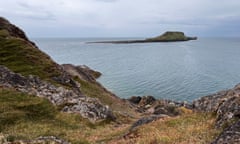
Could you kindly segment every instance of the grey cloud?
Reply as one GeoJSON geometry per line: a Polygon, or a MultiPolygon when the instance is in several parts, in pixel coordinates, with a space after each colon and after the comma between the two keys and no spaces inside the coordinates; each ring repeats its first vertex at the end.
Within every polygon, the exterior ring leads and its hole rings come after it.
{"type": "Polygon", "coordinates": [[[107,2],[115,2],[120,0],[94,0],[94,1],[107,2]]]}
{"type": "MultiPolygon", "coordinates": [[[[46,31],[46,35],[56,35],[56,29],[60,29],[67,28],[67,31],[79,31],[73,36],[88,36],[117,35],[134,36],[140,34],[150,34],[158,31],[171,30],[183,30],[192,33],[204,34],[211,35],[204,31],[211,31],[218,34],[221,33],[226,36],[232,34],[234,30],[240,23],[239,16],[240,18],[240,1],[234,0],[220,0],[217,2],[206,0],[182,1],[176,0],[66,0],[37,0],[33,1],[27,0],[13,0],[2,2],[0,12],[6,16],[10,16],[15,21],[17,25],[24,25],[24,27],[30,27],[30,32],[34,29],[42,29],[38,31],[44,31],[44,28],[54,26],[55,30],[50,29],[46,31]],[[223,32],[222,30],[224,27],[228,27],[223,32]],[[43,20],[44,26],[40,26],[43,20]],[[84,34],[80,31],[84,31],[87,29],[84,34]]],[[[60,31],[57,34],[60,35],[60,31]]]]}
{"type": "Polygon", "coordinates": [[[21,2],[17,2],[17,5],[22,9],[16,10],[16,15],[18,15],[20,17],[28,19],[37,20],[54,20],[56,19],[55,15],[51,12],[47,10],[43,7],[35,4],[35,5],[27,3],[24,3],[22,0],[21,2]]]}

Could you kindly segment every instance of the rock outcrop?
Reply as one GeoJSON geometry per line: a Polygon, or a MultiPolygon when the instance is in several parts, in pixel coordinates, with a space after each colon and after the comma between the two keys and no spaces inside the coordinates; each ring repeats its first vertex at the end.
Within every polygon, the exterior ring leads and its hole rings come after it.
{"type": "Polygon", "coordinates": [[[130,131],[131,131],[142,125],[147,124],[156,120],[166,118],[170,116],[167,115],[162,114],[158,115],[153,115],[146,117],[144,117],[138,120],[134,123],[132,125],[129,130],[130,131]]]}
{"type": "Polygon", "coordinates": [[[46,98],[55,105],[60,106],[62,107],[62,111],[67,112],[74,113],[78,113],[92,121],[92,122],[105,119],[114,119],[114,117],[111,111],[108,106],[104,106],[98,99],[94,98],[90,98],[85,96],[81,93],[76,91],[66,89],[66,88],[62,87],[58,87],[45,81],[40,80],[37,76],[34,76],[30,75],[27,77],[25,77],[19,74],[15,73],[11,71],[7,68],[3,66],[0,66],[0,86],[2,87],[9,88],[13,88],[19,91],[33,95],[46,98]]]}
{"type": "Polygon", "coordinates": [[[239,144],[240,142],[240,121],[238,121],[232,125],[224,130],[216,139],[213,143],[212,141],[212,144],[239,144]]]}
{"type": "Polygon", "coordinates": [[[156,99],[152,96],[142,96],[144,97],[137,96],[133,96],[126,100],[128,100],[128,101],[136,106],[136,111],[141,113],[158,115],[162,115],[175,116],[180,114],[181,112],[182,111],[178,108],[184,107],[190,110],[192,108],[191,105],[186,102],[178,102],[170,100],[162,99],[156,99]]]}
{"type": "Polygon", "coordinates": [[[68,72],[68,74],[69,74],[74,77],[76,77],[76,76],[83,80],[84,80],[88,81],[93,82],[102,75],[101,74],[101,73],[97,71],[95,71],[91,69],[87,66],[85,65],[75,66],[71,64],[64,64],[62,65],[64,69],[64,70],[68,72]]]}
{"type": "Polygon", "coordinates": [[[217,118],[215,126],[218,128],[224,129],[223,131],[212,144],[235,144],[240,143],[240,84],[238,84],[232,89],[227,90],[219,92],[215,94],[203,97],[193,102],[193,108],[198,111],[207,112],[211,112],[216,113],[217,118]]]}
{"type": "Polygon", "coordinates": [[[216,127],[219,128],[225,125],[228,125],[232,123],[235,119],[239,119],[240,117],[240,83],[233,88],[233,89],[222,91],[212,95],[206,96],[194,101],[193,104],[193,108],[196,110],[206,112],[213,112],[217,114],[217,116],[216,127]]]}

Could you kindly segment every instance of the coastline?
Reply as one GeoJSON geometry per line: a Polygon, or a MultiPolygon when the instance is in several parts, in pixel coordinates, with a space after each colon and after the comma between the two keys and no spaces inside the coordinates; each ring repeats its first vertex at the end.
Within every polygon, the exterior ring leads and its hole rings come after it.
{"type": "MultiPolygon", "coordinates": [[[[220,131],[224,129],[218,137],[205,140],[214,143],[222,143],[239,141],[239,135],[240,115],[240,84],[231,89],[207,96],[202,97],[192,103],[180,102],[176,102],[171,100],[157,99],[151,96],[134,96],[128,99],[122,99],[111,93],[99,83],[96,80],[101,74],[85,66],[64,65],[60,65],[56,63],[46,54],[39,50],[37,46],[27,38],[23,31],[3,18],[0,18],[0,32],[1,52],[5,57],[0,64],[0,86],[2,103],[1,112],[1,129],[6,136],[1,136],[0,140],[8,143],[9,135],[15,137],[10,140],[15,143],[22,142],[21,138],[33,138],[33,139],[23,141],[23,143],[33,143],[39,139],[45,142],[52,141],[56,142],[59,141],[56,135],[68,140],[70,136],[76,144],[80,135],[73,138],[71,136],[74,135],[73,131],[79,134],[82,132],[87,131],[81,138],[85,138],[89,141],[95,143],[102,140],[113,142],[124,140],[129,141],[136,138],[131,136],[138,132],[139,128],[148,127],[157,122],[173,120],[168,128],[171,126],[177,127],[174,122],[175,119],[183,117],[183,121],[187,117],[199,119],[204,114],[209,115],[213,114],[216,117],[209,120],[216,119],[216,122],[211,123],[220,131]],[[34,134],[30,131],[35,129],[26,127],[30,123],[46,129],[36,128],[34,134]],[[24,126],[24,132],[20,134],[18,126],[24,126]],[[118,128],[120,133],[109,132],[109,131],[118,128]],[[42,136],[47,134],[47,136],[34,139],[38,135],[42,136]],[[97,134],[98,140],[93,139],[97,134]],[[8,127],[14,127],[13,131],[8,127]],[[105,138],[100,137],[103,133],[105,138]],[[23,53],[13,55],[18,52],[23,53]],[[113,134],[114,138],[108,138],[112,136],[113,134]]],[[[64,144],[69,143],[64,140],[60,139],[60,144],[64,144]]],[[[200,119],[203,124],[206,119],[200,119]]],[[[186,127],[190,124],[186,123],[186,127]]]]}

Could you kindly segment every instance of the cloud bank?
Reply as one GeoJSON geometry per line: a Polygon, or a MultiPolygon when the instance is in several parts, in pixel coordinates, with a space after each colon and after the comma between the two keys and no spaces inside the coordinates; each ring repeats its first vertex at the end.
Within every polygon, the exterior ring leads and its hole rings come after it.
{"type": "Polygon", "coordinates": [[[1,2],[1,6],[0,11],[1,15],[9,19],[14,23],[21,26],[32,37],[113,37],[147,37],[157,35],[168,30],[172,30],[185,31],[188,35],[209,36],[222,36],[226,37],[231,36],[240,36],[240,32],[239,28],[240,22],[240,1],[236,0],[220,0],[216,1],[202,0],[180,1],[176,0],[96,0],[20,0],[10,0],[1,2]]]}

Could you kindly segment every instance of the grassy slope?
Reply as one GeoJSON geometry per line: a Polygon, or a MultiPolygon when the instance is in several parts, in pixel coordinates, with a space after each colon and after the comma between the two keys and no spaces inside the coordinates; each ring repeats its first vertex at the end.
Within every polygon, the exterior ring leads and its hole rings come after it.
{"type": "MultiPolygon", "coordinates": [[[[90,142],[102,139],[110,139],[106,137],[112,137],[113,124],[107,124],[107,126],[103,123],[92,124],[78,115],[61,113],[56,110],[48,101],[40,98],[31,96],[11,90],[5,90],[0,87],[0,131],[13,137],[25,139],[29,139],[44,135],[53,135],[62,137],[75,143],[90,141],[90,142]]],[[[52,61],[50,57],[33,46],[29,43],[19,38],[11,37],[6,30],[0,30],[0,65],[4,65],[15,72],[20,73],[25,76],[30,75],[37,75],[42,79],[50,82],[55,83],[51,78],[61,74],[56,63],[52,61]]],[[[99,98],[103,103],[111,106],[116,111],[131,111],[131,110],[123,106],[119,100],[115,98],[103,88],[98,85],[99,84],[89,82],[82,80],[78,80],[81,84],[81,89],[86,96],[99,98]]],[[[120,120],[129,121],[128,118],[119,116],[120,120]]],[[[114,113],[118,116],[118,113],[114,113]]]]}
{"type": "MultiPolygon", "coordinates": [[[[21,39],[9,36],[8,32],[5,30],[0,30],[0,65],[3,65],[7,67],[13,71],[17,73],[21,73],[21,74],[26,76],[31,74],[32,75],[36,75],[40,77],[41,79],[46,80],[55,84],[56,82],[52,80],[52,77],[59,76],[61,73],[56,63],[47,55],[41,51],[37,48],[34,47],[29,43],[21,39]]],[[[101,87],[95,83],[90,82],[82,80],[79,80],[79,81],[81,85],[81,89],[86,96],[95,97],[100,99],[100,101],[107,105],[108,105],[115,110],[122,110],[128,108],[118,99],[114,98],[111,94],[107,92],[101,87]]],[[[128,109],[126,110],[130,111],[132,110],[128,109]]]]}
{"type": "Polygon", "coordinates": [[[39,50],[39,49],[35,48],[29,43],[21,39],[9,36],[7,31],[3,30],[0,30],[0,56],[1,54],[0,61],[0,65],[4,65],[15,72],[20,73],[25,76],[30,74],[39,76],[41,78],[47,80],[51,80],[51,77],[60,75],[60,73],[57,67],[56,63],[53,62],[49,56],[39,50]]]}
{"type": "Polygon", "coordinates": [[[70,114],[64,113],[57,111],[55,107],[51,103],[45,99],[37,97],[24,94],[11,89],[4,89],[0,88],[0,132],[7,134],[10,140],[23,139],[31,139],[35,138],[39,136],[45,136],[52,135],[60,137],[70,141],[77,144],[82,143],[92,143],[98,141],[102,139],[108,139],[117,135],[123,131],[125,127],[119,128],[119,131],[114,131],[114,123],[107,123],[103,122],[95,124],[90,123],[89,121],[76,114],[70,114]]]}
{"type": "Polygon", "coordinates": [[[31,139],[40,136],[54,135],[68,140],[74,144],[85,143],[107,142],[112,143],[149,143],[153,142],[158,143],[206,143],[212,140],[219,132],[213,129],[215,118],[210,114],[195,113],[185,114],[179,117],[166,119],[167,120],[159,120],[141,127],[131,134],[128,139],[122,139],[120,136],[127,132],[128,128],[130,127],[130,123],[116,126],[116,123],[104,123],[92,124],[78,115],[74,114],[68,114],[57,111],[53,105],[45,99],[24,94],[11,89],[4,89],[0,88],[0,131],[8,135],[8,140],[25,139],[31,139]]]}

